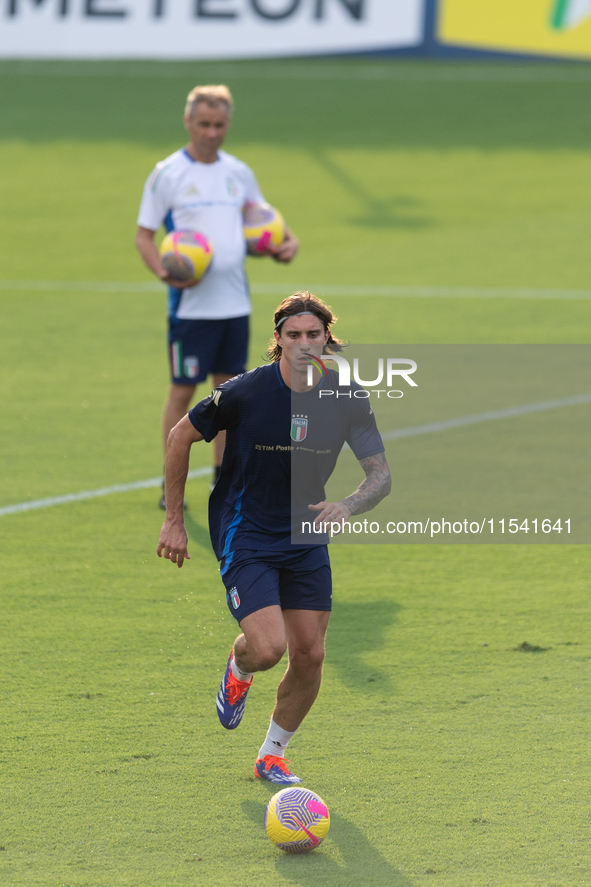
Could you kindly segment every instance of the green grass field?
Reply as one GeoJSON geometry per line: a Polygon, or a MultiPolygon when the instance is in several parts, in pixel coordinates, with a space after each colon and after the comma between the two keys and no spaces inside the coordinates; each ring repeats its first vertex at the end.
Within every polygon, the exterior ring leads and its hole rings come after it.
{"type": "MultiPolygon", "coordinates": [[[[266,730],[279,673],[258,675],[239,731],[220,730],[213,700],[236,628],[227,610],[206,526],[207,478],[188,484],[191,560],[181,572],[154,556],[161,519],[154,488],[0,516],[2,628],[0,883],[9,887],[227,887],[239,883],[268,887],[424,887],[582,887],[590,882],[588,749],[591,646],[588,629],[590,552],[587,546],[334,546],[335,602],[322,695],[289,749],[295,771],[326,800],[333,818],[328,840],[309,858],[286,858],[267,841],[261,822],[272,789],[251,778],[254,758],[266,730]]],[[[337,60],[251,63],[0,63],[1,315],[2,415],[0,507],[156,477],[161,469],[159,419],[167,385],[164,294],[155,290],[132,245],[142,184],[156,161],[183,144],[183,97],[196,82],[228,82],[238,107],[227,148],[252,165],[269,200],[281,208],[303,245],[293,267],[250,261],[254,307],[251,365],[258,364],[270,333],[270,316],[281,295],[304,285],[326,295],[340,318],[336,332],[356,342],[588,342],[590,337],[591,69],[583,66],[337,60]]],[[[210,464],[205,445],[193,453],[193,469],[210,464]]]]}

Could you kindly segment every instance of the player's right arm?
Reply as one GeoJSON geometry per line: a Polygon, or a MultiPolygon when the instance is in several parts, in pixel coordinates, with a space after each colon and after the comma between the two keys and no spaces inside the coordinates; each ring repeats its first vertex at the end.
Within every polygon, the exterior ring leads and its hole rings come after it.
{"type": "Polygon", "coordinates": [[[194,427],[189,418],[185,415],[171,431],[168,437],[166,453],[165,484],[166,517],[161,530],[157,553],[159,557],[163,556],[182,568],[185,559],[190,559],[187,549],[188,541],[184,521],[184,494],[189,465],[190,450],[193,443],[203,440],[203,435],[194,427]]]}
{"type": "Polygon", "coordinates": [[[186,282],[178,281],[170,276],[163,267],[158,249],[156,246],[154,239],[156,231],[138,225],[136,236],[135,244],[145,265],[161,280],[165,283],[178,289],[181,289],[193,284],[193,281],[186,282]]]}
{"type": "Polygon", "coordinates": [[[163,267],[157,246],[154,241],[155,234],[164,223],[174,204],[174,184],[170,176],[170,157],[166,160],[159,164],[148,178],[144,187],[137,220],[138,225],[135,242],[139,253],[146,266],[163,282],[178,289],[188,286],[187,282],[178,281],[170,277],[163,267]]]}

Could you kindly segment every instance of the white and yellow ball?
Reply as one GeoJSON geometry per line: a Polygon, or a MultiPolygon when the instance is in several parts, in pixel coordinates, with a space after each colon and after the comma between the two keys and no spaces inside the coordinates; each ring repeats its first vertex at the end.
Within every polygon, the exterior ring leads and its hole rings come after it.
{"type": "Polygon", "coordinates": [[[330,816],[327,806],[319,796],[310,790],[298,787],[287,787],[273,796],[267,807],[265,815],[265,828],[269,838],[278,848],[290,853],[302,853],[310,851],[321,844],[328,832],[330,825],[330,816]]]}
{"type": "Polygon", "coordinates": [[[191,231],[172,231],[165,236],[160,246],[160,254],[163,267],[172,278],[179,281],[196,283],[203,277],[210,265],[213,255],[213,247],[202,233],[191,231]]]}
{"type": "Polygon", "coordinates": [[[261,254],[268,250],[275,251],[284,240],[286,227],[284,219],[278,210],[268,204],[247,203],[243,209],[243,230],[247,245],[248,252],[252,254],[261,254]]]}

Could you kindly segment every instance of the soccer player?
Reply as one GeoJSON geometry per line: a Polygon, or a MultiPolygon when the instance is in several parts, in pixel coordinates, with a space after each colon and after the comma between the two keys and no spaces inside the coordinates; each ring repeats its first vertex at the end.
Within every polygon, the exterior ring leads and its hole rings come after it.
{"type": "Polygon", "coordinates": [[[341,397],[319,397],[320,371],[314,370],[312,388],[308,383],[308,367],[324,354],[342,350],[342,345],[330,330],[336,319],[330,308],[313,294],[297,293],[282,301],[274,315],[274,340],[267,353],[271,362],[222,384],[196,406],[170,431],[167,448],[165,482],[167,511],[156,552],[181,567],[188,556],[182,503],[192,443],[211,440],[224,428],[227,434],[220,477],[209,499],[209,521],[211,538],[227,593],[227,603],[242,632],[234,643],[216,701],[219,720],[229,730],[239,726],[254,673],[274,667],[288,650],[288,667],[278,689],[270,727],[255,764],[255,776],[283,786],[302,782],[290,771],[284,758],[286,747],[313,704],[320,687],[326,633],[331,607],[331,574],[327,547],[326,522],[340,522],[375,507],[389,492],[391,482],[383,446],[368,399],[350,396],[357,384],[339,388],[339,375],[332,369],[321,388],[339,390],[341,397]],[[346,440],[367,475],[356,491],[341,501],[325,502],[324,486],[346,440]],[[319,531],[294,544],[293,528],[302,527],[302,517],[319,531]]]}
{"type": "MultiPolygon", "coordinates": [[[[232,117],[233,101],[227,86],[197,86],[189,93],[185,109],[184,124],[190,139],[189,144],[158,163],[146,183],[139,212],[136,246],[145,264],[162,281],[169,284],[168,314],[169,318],[168,344],[171,369],[171,382],[163,417],[163,436],[164,450],[170,429],[186,414],[197,385],[212,374],[214,389],[246,368],[251,303],[244,268],[246,252],[242,213],[245,204],[265,202],[253,172],[243,162],[221,150],[232,117]],[[204,234],[213,246],[214,257],[206,275],[197,285],[191,286],[170,277],[163,267],[153,236],[162,224],[168,230],[194,230],[204,234]]],[[[278,262],[289,263],[297,253],[298,241],[287,227],[283,244],[275,251],[267,250],[278,262]]],[[[214,441],[214,483],[219,473],[226,436],[221,432],[214,441]]],[[[159,505],[165,509],[164,491],[159,505]]]]}

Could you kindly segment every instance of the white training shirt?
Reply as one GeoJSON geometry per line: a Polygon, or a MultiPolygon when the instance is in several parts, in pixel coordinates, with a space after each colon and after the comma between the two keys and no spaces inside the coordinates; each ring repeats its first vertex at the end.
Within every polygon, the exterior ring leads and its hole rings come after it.
{"type": "Polygon", "coordinates": [[[248,315],[251,309],[248,285],[244,269],[246,247],[243,231],[242,209],[247,202],[263,203],[264,199],[254,174],[247,165],[223,151],[219,151],[217,161],[210,164],[195,161],[183,147],[159,163],[146,182],[138,216],[138,225],[156,232],[163,223],[167,230],[189,230],[201,232],[212,243],[214,254],[210,267],[198,285],[180,290],[170,288],[169,311],[170,317],[182,319],[219,319],[248,315]]]}

